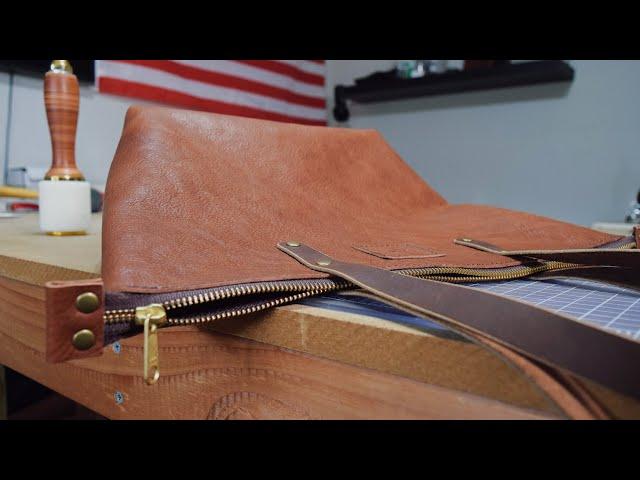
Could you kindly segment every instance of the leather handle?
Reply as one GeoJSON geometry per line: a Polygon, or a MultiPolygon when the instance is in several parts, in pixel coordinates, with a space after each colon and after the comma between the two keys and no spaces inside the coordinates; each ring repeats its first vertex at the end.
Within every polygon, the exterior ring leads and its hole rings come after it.
{"type": "Polygon", "coordinates": [[[640,398],[640,344],[630,339],[595,328],[554,312],[522,302],[473,288],[401,275],[390,271],[366,265],[337,261],[303,244],[291,242],[278,244],[278,248],[311,269],[340,277],[372,293],[383,301],[432,319],[458,330],[482,335],[549,366],[564,369],[575,374],[592,380],[635,398],[640,398]]]}
{"type": "Polygon", "coordinates": [[[584,265],[603,266],[613,266],[640,269],[640,250],[636,249],[616,249],[606,248],[584,249],[546,250],[507,250],[483,241],[465,238],[460,239],[455,239],[454,243],[487,252],[510,257],[526,256],[548,261],[554,261],[584,265]]]}

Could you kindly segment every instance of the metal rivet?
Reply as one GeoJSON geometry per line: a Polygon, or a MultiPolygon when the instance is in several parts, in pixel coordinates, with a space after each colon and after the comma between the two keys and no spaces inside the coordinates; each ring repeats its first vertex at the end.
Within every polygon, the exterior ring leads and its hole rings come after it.
{"type": "Polygon", "coordinates": [[[465,242],[472,242],[472,239],[466,238],[462,238],[461,240],[465,242]]]}
{"type": "Polygon", "coordinates": [[[117,404],[122,404],[124,401],[124,396],[120,391],[116,391],[114,394],[114,399],[117,404]]]}
{"type": "Polygon", "coordinates": [[[95,311],[99,308],[100,304],[100,299],[95,293],[91,292],[86,292],[81,294],[77,297],[75,305],[78,310],[83,313],[91,313],[95,311]]]}
{"type": "Polygon", "coordinates": [[[288,246],[293,247],[299,247],[301,243],[293,241],[289,241],[285,244],[288,246]]]}
{"type": "Polygon", "coordinates": [[[320,266],[327,266],[331,264],[331,261],[329,260],[320,260],[315,263],[320,266]]]}
{"type": "Polygon", "coordinates": [[[87,329],[82,329],[74,334],[72,339],[72,343],[75,348],[79,350],[85,350],[89,349],[94,346],[95,342],[95,334],[91,330],[87,329]]]}
{"type": "Polygon", "coordinates": [[[121,346],[120,342],[116,341],[112,346],[113,353],[120,354],[121,350],[121,346]]]}

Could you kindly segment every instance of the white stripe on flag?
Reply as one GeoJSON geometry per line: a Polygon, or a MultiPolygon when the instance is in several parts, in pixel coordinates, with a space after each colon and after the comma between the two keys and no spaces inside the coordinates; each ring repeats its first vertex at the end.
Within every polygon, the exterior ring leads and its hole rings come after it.
{"type": "Polygon", "coordinates": [[[234,76],[248,80],[255,81],[311,97],[324,99],[326,94],[324,87],[299,81],[285,75],[272,72],[259,68],[229,60],[174,60],[176,63],[234,76]]]}
{"type": "Polygon", "coordinates": [[[184,78],[162,71],[137,65],[121,63],[110,61],[98,61],[96,69],[96,77],[103,76],[121,79],[163,88],[205,99],[214,100],[290,116],[322,121],[326,119],[325,109],[296,105],[280,100],[231,88],[222,87],[184,78]]]}
{"type": "Polygon", "coordinates": [[[325,68],[324,64],[320,64],[316,63],[306,60],[276,60],[277,62],[289,65],[299,69],[304,72],[319,75],[325,77],[325,68]]]}

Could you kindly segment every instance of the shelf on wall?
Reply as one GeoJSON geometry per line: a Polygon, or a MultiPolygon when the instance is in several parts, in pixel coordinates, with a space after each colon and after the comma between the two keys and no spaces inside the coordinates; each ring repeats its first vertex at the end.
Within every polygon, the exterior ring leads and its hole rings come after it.
{"type": "Polygon", "coordinates": [[[453,70],[438,74],[431,74],[420,78],[404,79],[396,77],[393,71],[377,73],[361,79],[356,79],[356,84],[351,86],[337,85],[334,90],[335,106],[333,112],[336,121],[347,121],[349,117],[347,101],[362,103],[371,103],[419,97],[458,93],[555,82],[571,82],[574,77],[574,70],[567,62],[559,60],[544,60],[523,63],[498,65],[490,68],[481,68],[463,71],[453,70]]]}

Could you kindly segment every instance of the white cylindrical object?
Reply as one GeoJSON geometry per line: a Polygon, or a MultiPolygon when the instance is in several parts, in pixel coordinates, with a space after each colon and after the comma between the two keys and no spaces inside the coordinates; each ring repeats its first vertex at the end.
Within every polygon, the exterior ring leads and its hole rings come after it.
{"type": "Polygon", "coordinates": [[[53,234],[79,234],[84,233],[88,230],[91,220],[91,194],[89,181],[41,180],[38,185],[39,191],[39,215],[41,231],[53,234]]]}

